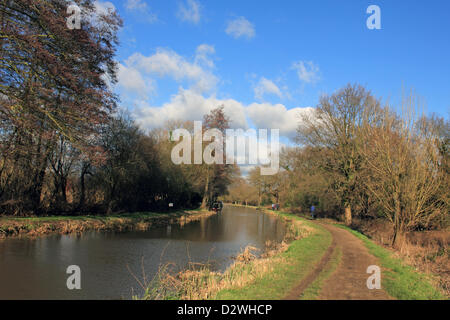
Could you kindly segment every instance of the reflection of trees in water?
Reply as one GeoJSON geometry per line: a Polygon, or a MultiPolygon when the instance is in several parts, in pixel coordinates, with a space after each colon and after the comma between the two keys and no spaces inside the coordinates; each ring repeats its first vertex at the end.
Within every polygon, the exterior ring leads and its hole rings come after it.
{"type": "Polygon", "coordinates": [[[60,235],[28,240],[11,239],[0,242],[0,270],[6,270],[5,275],[0,275],[0,283],[14,285],[17,289],[7,286],[8,292],[0,285],[0,297],[15,297],[20,298],[26,296],[17,288],[32,286],[33,290],[26,293],[28,298],[71,298],[71,292],[59,293],[60,281],[53,275],[75,261],[85,271],[83,278],[85,285],[78,298],[102,299],[107,298],[129,298],[131,288],[139,290],[140,286],[130,273],[126,266],[128,264],[131,271],[143,281],[142,260],[147,281],[155,275],[162,264],[171,262],[170,269],[175,272],[189,266],[189,262],[205,264],[214,271],[222,271],[233,262],[232,258],[249,244],[263,249],[267,240],[281,241],[284,233],[283,223],[275,217],[246,208],[225,208],[222,213],[181,225],[177,224],[155,228],[145,231],[137,231],[122,233],[87,232],[80,235],[60,235]],[[31,265],[40,267],[27,269],[31,265]]]}

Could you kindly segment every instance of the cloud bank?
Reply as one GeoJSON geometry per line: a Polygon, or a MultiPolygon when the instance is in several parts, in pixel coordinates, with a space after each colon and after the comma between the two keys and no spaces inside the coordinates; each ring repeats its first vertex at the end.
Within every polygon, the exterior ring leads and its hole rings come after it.
{"type": "MultiPolygon", "coordinates": [[[[118,85],[123,91],[123,95],[133,102],[134,106],[133,114],[136,120],[143,129],[151,129],[164,126],[167,121],[176,120],[202,120],[203,116],[219,106],[224,106],[225,112],[230,119],[232,128],[242,128],[279,129],[281,136],[290,138],[294,137],[302,115],[313,110],[309,107],[302,108],[298,107],[289,109],[281,103],[273,104],[262,100],[269,95],[283,98],[285,94],[273,81],[262,76],[254,87],[255,102],[245,103],[232,98],[218,98],[217,89],[220,78],[214,74],[215,66],[215,48],[207,44],[201,44],[196,49],[194,55],[189,58],[183,57],[171,49],[163,48],[157,48],[153,54],[145,55],[138,52],[133,54],[119,65],[118,76],[118,85]],[[157,80],[163,78],[169,78],[180,84],[178,91],[172,95],[168,101],[159,105],[152,104],[149,98],[155,93],[157,80]]],[[[314,78],[307,68],[305,77],[309,80],[314,78]]]]}

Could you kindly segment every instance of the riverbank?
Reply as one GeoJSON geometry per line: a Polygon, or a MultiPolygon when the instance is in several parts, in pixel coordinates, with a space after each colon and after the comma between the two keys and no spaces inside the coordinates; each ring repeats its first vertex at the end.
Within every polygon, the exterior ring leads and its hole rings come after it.
{"type": "MultiPolygon", "coordinates": [[[[244,287],[236,287],[219,291],[214,298],[221,299],[326,299],[326,291],[332,288],[331,299],[351,299],[351,297],[358,299],[384,299],[388,298],[378,292],[371,294],[365,286],[365,282],[368,275],[365,270],[367,266],[355,266],[355,258],[345,256],[347,249],[343,243],[335,242],[329,231],[318,223],[303,219],[295,215],[264,209],[265,212],[286,217],[291,221],[300,221],[314,229],[314,232],[305,238],[294,241],[290,244],[288,250],[280,254],[281,258],[289,251],[289,259],[282,259],[271,272],[261,276],[258,280],[244,287]],[[353,289],[350,284],[350,295],[346,298],[343,289],[347,282],[351,283],[359,282],[363,285],[353,289]],[[347,279],[354,267],[361,268],[360,279],[347,279]],[[338,286],[333,285],[333,278],[338,282],[338,286]],[[357,294],[357,289],[361,292],[361,296],[357,294]]],[[[351,241],[360,242],[367,248],[368,253],[374,257],[376,262],[382,268],[381,288],[388,294],[389,298],[405,300],[432,300],[449,299],[448,295],[437,286],[432,275],[423,273],[415,270],[392,252],[378,245],[358,232],[339,224],[334,225],[345,230],[351,234],[351,241]]],[[[362,252],[358,255],[358,259],[367,253],[362,252]]],[[[349,252],[350,256],[356,252],[349,252]]]]}
{"type": "Polygon", "coordinates": [[[96,231],[114,231],[121,232],[135,230],[146,230],[151,227],[163,226],[176,223],[182,224],[215,214],[215,212],[197,209],[198,210],[184,210],[167,213],[147,212],[116,214],[105,216],[92,215],[76,216],[59,216],[37,217],[0,217],[0,239],[8,237],[33,237],[51,234],[61,234],[80,233],[91,230],[96,231]]]}
{"type": "Polygon", "coordinates": [[[149,285],[142,299],[179,299],[183,300],[216,299],[282,299],[289,294],[292,288],[313,269],[325,253],[331,244],[331,235],[324,228],[292,214],[263,210],[266,214],[275,214],[289,224],[284,242],[277,245],[270,245],[261,257],[257,257],[252,247],[245,248],[236,258],[234,263],[223,273],[213,272],[206,267],[197,268],[183,271],[175,275],[168,274],[163,267],[160,272],[149,285]]]}
{"type": "Polygon", "coordinates": [[[321,226],[317,225],[295,215],[278,211],[274,211],[266,209],[262,209],[265,213],[276,215],[283,219],[293,227],[300,231],[301,236],[288,239],[289,243],[283,251],[277,253],[264,262],[256,261],[247,265],[242,267],[246,270],[253,270],[254,264],[261,263],[265,263],[270,266],[265,272],[254,275],[254,280],[250,283],[244,286],[239,284],[218,291],[213,299],[222,299],[229,300],[242,299],[273,300],[286,299],[293,292],[303,279],[307,278],[311,270],[314,270],[315,266],[319,264],[332,244],[332,238],[330,233],[321,226]]]}
{"type": "Polygon", "coordinates": [[[226,300],[247,299],[263,300],[268,299],[400,299],[404,300],[415,299],[425,300],[445,299],[446,295],[433,284],[429,275],[418,272],[387,250],[355,231],[340,225],[323,221],[313,221],[288,213],[261,208],[265,213],[276,215],[285,220],[290,225],[286,240],[279,246],[258,258],[252,252],[252,247],[246,248],[236,259],[235,263],[222,273],[212,272],[205,267],[185,271],[173,276],[163,272],[152,282],[143,299],[222,299],[226,300]],[[381,280],[381,290],[369,290],[366,286],[366,280],[370,276],[366,271],[367,267],[372,264],[379,265],[382,271],[381,280]]]}

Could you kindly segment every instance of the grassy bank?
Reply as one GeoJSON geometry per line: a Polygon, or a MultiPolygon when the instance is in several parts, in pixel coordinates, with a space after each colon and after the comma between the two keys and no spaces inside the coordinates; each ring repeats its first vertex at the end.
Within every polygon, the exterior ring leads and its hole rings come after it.
{"type": "Polygon", "coordinates": [[[228,203],[224,203],[227,205],[235,207],[243,207],[247,208],[260,209],[264,207],[260,207],[251,205],[238,204],[228,203]]]}
{"type": "MultiPolygon", "coordinates": [[[[234,286],[219,291],[214,298],[219,299],[255,299],[259,300],[274,299],[282,299],[305,277],[313,270],[331,244],[332,238],[330,233],[323,228],[299,217],[289,214],[276,212],[281,216],[293,222],[291,223],[300,222],[301,227],[306,228],[310,230],[309,234],[305,237],[292,241],[287,250],[278,254],[272,258],[270,271],[260,275],[251,283],[245,286],[234,286]]],[[[253,267],[249,264],[248,268],[253,267]]]]}
{"type": "Polygon", "coordinates": [[[233,265],[222,273],[212,272],[206,267],[198,269],[187,270],[173,276],[164,272],[159,273],[148,286],[144,299],[225,299],[229,300],[242,299],[282,299],[310,272],[326,252],[332,241],[331,234],[323,228],[306,220],[290,214],[278,212],[268,211],[267,213],[279,215],[289,223],[289,228],[285,242],[267,251],[262,257],[256,258],[251,247],[247,247],[236,259],[233,265]]]}
{"type": "MultiPolygon", "coordinates": [[[[332,235],[323,227],[295,215],[264,209],[265,213],[277,215],[285,219],[289,226],[286,241],[259,257],[253,253],[254,248],[248,247],[236,257],[236,261],[224,273],[212,272],[205,266],[192,268],[174,275],[162,270],[148,286],[144,299],[193,299],[250,300],[283,299],[304,279],[312,272],[332,244],[332,235]]],[[[344,228],[363,241],[371,254],[378,258],[383,271],[382,278],[383,289],[392,297],[403,300],[412,299],[445,299],[445,295],[433,286],[428,276],[417,272],[413,268],[408,266],[400,259],[394,257],[390,251],[377,245],[363,235],[342,225],[337,226],[344,228]]],[[[317,298],[326,279],[330,277],[337,268],[342,258],[342,252],[337,246],[325,266],[311,284],[306,287],[299,298],[309,300],[317,298]]]]}
{"type": "Polygon", "coordinates": [[[59,234],[79,233],[90,230],[101,231],[116,231],[145,230],[153,226],[163,226],[168,224],[177,223],[183,224],[215,213],[202,210],[189,210],[167,213],[147,212],[118,214],[105,216],[93,216],[89,215],[79,216],[60,216],[38,217],[27,217],[23,218],[17,217],[0,217],[0,238],[19,236],[37,236],[54,233],[59,234]]]}
{"type": "Polygon", "coordinates": [[[345,229],[346,229],[358,238],[362,240],[365,245],[368,249],[370,253],[378,258],[384,270],[382,276],[382,287],[393,297],[403,300],[421,300],[446,299],[445,295],[432,285],[430,276],[418,272],[411,267],[405,264],[401,259],[394,257],[390,251],[376,244],[364,235],[343,225],[336,225],[345,229]]]}

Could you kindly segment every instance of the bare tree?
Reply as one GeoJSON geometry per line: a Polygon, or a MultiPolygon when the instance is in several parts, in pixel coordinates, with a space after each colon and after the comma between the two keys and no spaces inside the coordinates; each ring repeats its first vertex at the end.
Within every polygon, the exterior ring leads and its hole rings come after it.
{"type": "Polygon", "coordinates": [[[403,100],[403,113],[401,117],[386,108],[379,116],[380,121],[376,124],[367,124],[363,128],[364,143],[361,150],[365,160],[365,177],[364,181],[367,188],[378,201],[381,206],[383,213],[393,227],[392,246],[405,231],[422,226],[427,226],[433,217],[438,214],[442,214],[441,207],[437,194],[443,179],[443,172],[439,168],[442,158],[435,142],[437,137],[436,132],[431,126],[419,122],[415,112],[417,99],[412,95],[403,100]]]}
{"type": "Polygon", "coordinates": [[[372,119],[366,115],[378,107],[380,103],[364,87],[357,85],[348,85],[331,96],[322,96],[318,105],[313,114],[303,115],[301,123],[298,128],[298,142],[321,149],[325,149],[328,156],[322,167],[328,174],[330,184],[345,211],[344,213],[346,225],[352,224],[352,207],[355,203],[355,194],[358,189],[359,179],[358,175],[360,171],[362,160],[361,154],[358,149],[360,144],[359,130],[365,118],[372,119]]]}

